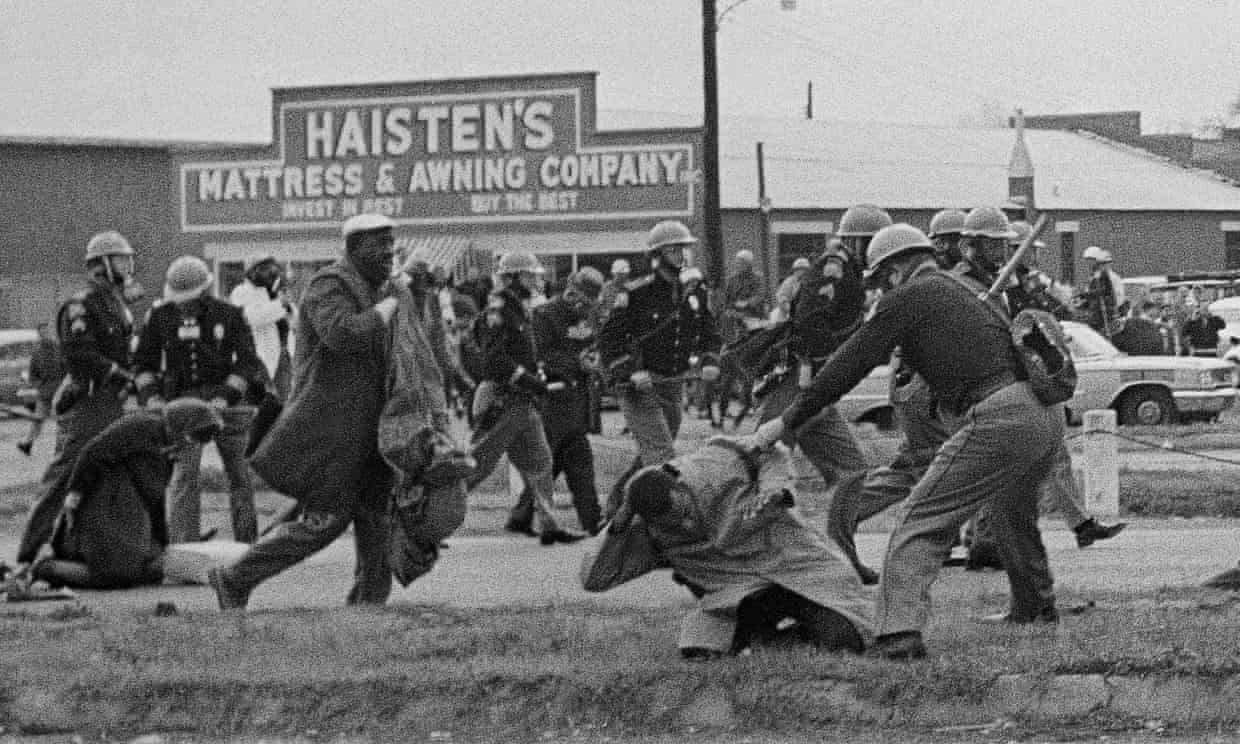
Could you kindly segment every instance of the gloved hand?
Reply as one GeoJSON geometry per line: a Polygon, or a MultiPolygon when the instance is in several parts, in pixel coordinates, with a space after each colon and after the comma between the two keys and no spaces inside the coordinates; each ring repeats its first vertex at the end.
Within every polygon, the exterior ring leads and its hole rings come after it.
{"type": "Polygon", "coordinates": [[[407,273],[402,271],[391,275],[381,288],[381,293],[387,296],[392,296],[409,287],[412,281],[411,276],[407,273]]]}
{"type": "Polygon", "coordinates": [[[776,418],[758,427],[752,437],[752,445],[760,449],[765,449],[772,446],[783,437],[785,429],[782,418],[776,418]]]}
{"type": "Polygon", "coordinates": [[[216,396],[208,401],[209,405],[221,411],[229,407],[228,399],[220,396],[216,396]]]}
{"type": "Polygon", "coordinates": [[[706,382],[713,382],[718,380],[721,375],[721,371],[719,367],[708,363],[701,368],[701,379],[706,382]]]}
{"type": "Polygon", "coordinates": [[[654,388],[653,379],[650,373],[645,370],[639,370],[632,373],[629,377],[629,381],[638,391],[645,392],[651,392],[654,388]]]}
{"type": "Polygon", "coordinates": [[[156,395],[149,398],[146,402],[146,409],[153,411],[162,411],[166,404],[166,401],[160,396],[156,395]]]}

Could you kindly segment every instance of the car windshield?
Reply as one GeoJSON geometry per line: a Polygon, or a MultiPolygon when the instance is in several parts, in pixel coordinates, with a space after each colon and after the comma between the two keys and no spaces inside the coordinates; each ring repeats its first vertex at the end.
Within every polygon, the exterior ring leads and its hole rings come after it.
{"type": "Polygon", "coordinates": [[[1062,325],[1065,333],[1068,337],[1069,348],[1072,355],[1075,359],[1094,357],[1112,357],[1120,355],[1119,351],[1104,337],[1088,326],[1080,323],[1070,322],[1064,322],[1062,325]]]}

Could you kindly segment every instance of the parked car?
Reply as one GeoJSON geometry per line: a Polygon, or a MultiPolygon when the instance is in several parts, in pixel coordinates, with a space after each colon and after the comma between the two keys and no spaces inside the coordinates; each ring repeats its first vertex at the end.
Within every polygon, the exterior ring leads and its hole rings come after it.
{"type": "Polygon", "coordinates": [[[26,377],[31,357],[39,342],[38,332],[33,329],[0,329],[0,414],[11,414],[14,409],[34,410],[37,392],[26,377]]]}
{"type": "MultiPolygon", "coordinates": [[[[1149,425],[1212,419],[1235,404],[1237,372],[1233,365],[1219,359],[1169,356],[1128,356],[1119,351],[1105,338],[1085,324],[1065,320],[1063,325],[1078,374],[1076,394],[1065,406],[1070,423],[1078,423],[1086,410],[1115,409],[1121,425],[1149,425]]],[[[889,368],[885,365],[877,368],[837,404],[841,414],[854,423],[871,423],[881,428],[891,428],[892,412],[888,398],[889,368]]]]}

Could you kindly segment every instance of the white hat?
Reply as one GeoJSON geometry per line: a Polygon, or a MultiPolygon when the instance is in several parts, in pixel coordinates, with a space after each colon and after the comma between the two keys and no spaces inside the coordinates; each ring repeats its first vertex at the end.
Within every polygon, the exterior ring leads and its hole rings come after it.
{"type": "Polygon", "coordinates": [[[1082,252],[1082,257],[1100,262],[1108,262],[1113,260],[1110,252],[1097,246],[1089,246],[1082,252]]]}
{"type": "Polygon", "coordinates": [[[747,249],[742,249],[735,254],[735,259],[738,261],[753,263],[755,259],[753,252],[747,249]]]}
{"type": "Polygon", "coordinates": [[[679,280],[682,284],[686,284],[692,281],[702,281],[704,277],[702,271],[696,267],[686,267],[679,272],[679,280]]]}
{"type": "Polygon", "coordinates": [[[631,269],[627,260],[623,259],[616,259],[611,265],[611,272],[613,275],[623,273],[630,273],[631,269]]]}
{"type": "Polygon", "coordinates": [[[808,270],[811,266],[809,259],[804,257],[798,257],[793,263],[791,267],[793,271],[800,269],[804,269],[808,270]]]}
{"type": "Polygon", "coordinates": [[[394,228],[395,224],[390,218],[379,214],[362,214],[350,218],[344,222],[341,229],[343,237],[347,237],[354,233],[394,228]]]}

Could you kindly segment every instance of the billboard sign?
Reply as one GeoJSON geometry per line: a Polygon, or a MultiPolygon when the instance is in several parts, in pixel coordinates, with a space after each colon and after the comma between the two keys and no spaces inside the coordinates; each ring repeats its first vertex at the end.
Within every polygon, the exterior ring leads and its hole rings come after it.
{"type": "Polygon", "coordinates": [[[551,87],[513,85],[483,91],[370,95],[361,87],[358,96],[277,101],[275,158],[258,160],[185,161],[178,164],[182,228],[187,232],[286,230],[331,227],[358,213],[379,212],[401,224],[416,225],[643,219],[668,216],[693,217],[696,165],[691,137],[656,136],[643,143],[634,133],[595,135],[582,120],[593,121],[592,78],[587,85],[551,87]]]}

